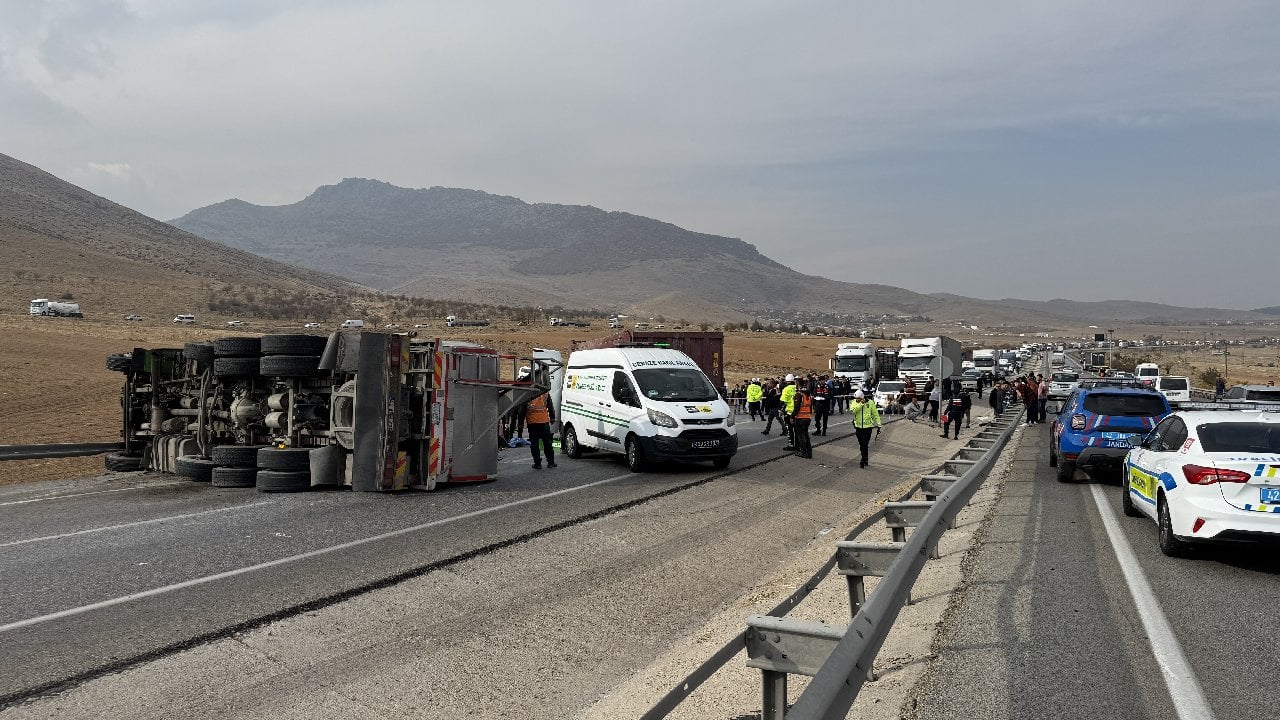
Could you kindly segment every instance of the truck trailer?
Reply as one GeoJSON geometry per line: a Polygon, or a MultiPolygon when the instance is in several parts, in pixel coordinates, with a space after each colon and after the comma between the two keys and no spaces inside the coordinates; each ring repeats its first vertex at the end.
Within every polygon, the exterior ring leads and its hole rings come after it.
{"type": "Polygon", "coordinates": [[[723,367],[724,337],[722,332],[679,332],[652,330],[624,330],[617,334],[593,340],[576,340],[571,343],[571,351],[624,347],[640,347],[669,348],[678,350],[689,356],[713,383],[719,391],[723,391],[725,384],[723,367]]]}
{"type": "Polygon", "coordinates": [[[36,316],[66,317],[83,318],[83,314],[78,303],[60,302],[42,298],[30,300],[29,315],[36,316]]]}
{"type": "Polygon", "coordinates": [[[220,338],[211,342],[188,343],[181,349],[139,349],[107,357],[107,368],[125,374],[122,392],[124,453],[108,457],[109,469],[123,469],[122,462],[132,457],[135,468],[170,472],[223,487],[251,487],[274,492],[306,490],[313,486],[349,487],[357,491],[431,490],[439,483],[475,482],[492,478],[497,473],[498,419],[513,407],[549,389],[560,354],[542,349],[535,358],[518,358],[470,343],[369,332],[338,332],[328,336],[278,335],[220,338]],[[525,379],[501,380],[503,362],[512,363],[511,378],[517,378],[516,365],[522,362],[531,368],[525,379]]]}

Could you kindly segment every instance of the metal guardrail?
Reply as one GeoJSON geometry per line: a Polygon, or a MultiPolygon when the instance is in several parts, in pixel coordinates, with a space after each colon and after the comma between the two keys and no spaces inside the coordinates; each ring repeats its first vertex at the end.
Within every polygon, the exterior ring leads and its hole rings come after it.
{"type": "Polygon", "coordinates": [[[88,456],[124,450],[123,442],[100,442],[98,443],[72,443],[17,445],[0,445],[0,461],[13,460],[30,460],[88,456]]]}
{"type": "Polygon", "coordinates": [[[658,720],[665,717],[745,647],[756,656],[747,663],[764,671],[763,720],[781,719],[786,709],[786,673],[792,670],[815,676],[786,718],[844,718],[865,680],[873,679],[872,663],[928,558],[935,555],[939,538],[980,486],[983,478],[1017,425],[1023,409],[1019,403],[997,415],[987,429],[979,432],[934,472],[924,475],[909,491],[855,526],[838,545],[837,550],[809,579],[765,615],[752,618],[748,628],[721,647],[642,715],[640,720],[658,720]],[[848,580],[853,621],[844,632],[826,625],[826,631],[803,621],[788,620],[785,615],[816,589],[834,568],[848,580]],[[896,542],[870,547],[853,540],[882,521],[891,526],[896,542]],[[869,596],[865,593],[862,576],[884,576],[869,596]],[[889,551],[897,556],[884,567],[888,558],[872,559],[889,551]],[[922,493],[928,503],[906,501],[922,493]],[[916,528],[909,538],[905,536],[907,528],[916,528]]]}

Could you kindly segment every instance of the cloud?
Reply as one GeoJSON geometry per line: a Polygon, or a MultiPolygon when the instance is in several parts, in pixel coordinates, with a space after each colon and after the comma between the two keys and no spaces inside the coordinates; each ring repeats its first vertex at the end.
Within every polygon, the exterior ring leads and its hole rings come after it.
{"type": "Polygon", "coordinates": [[[88,169],[92,172],[105,174],[116,180],[123,181],[127,181],[131,179],[131,169],[128,163],[103,163],[89,162],[88,169]]]}

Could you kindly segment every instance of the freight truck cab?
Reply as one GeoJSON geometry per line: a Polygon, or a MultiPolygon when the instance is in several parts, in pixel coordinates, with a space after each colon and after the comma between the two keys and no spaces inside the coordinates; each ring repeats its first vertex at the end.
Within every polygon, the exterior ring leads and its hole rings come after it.
{"type": "Polygon", "coordinates": [[[676,460],[687,461],[709,460],[718,470],[727,467],[738,446],[734,414],[693,359],[676,349],[628,347],[574,351],[569,358],[564,377],[560,409],[563,452],[571,458],[579,458],[584,450],[598,450],[624,455],[631,471],[640,472],[652,461],[676,460]]]}

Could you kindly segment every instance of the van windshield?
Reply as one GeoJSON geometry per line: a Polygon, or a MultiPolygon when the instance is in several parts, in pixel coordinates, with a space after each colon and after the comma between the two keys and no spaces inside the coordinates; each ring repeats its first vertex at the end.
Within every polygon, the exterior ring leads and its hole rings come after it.
{"type": "Polygon", "coordinates": [[[707,378],[699,370],[687,368],[655,368],[634,370],[634,375],[642,394],[647,398],[663,401],[710,401],[718,398],[718,393],[707,378]]]}

